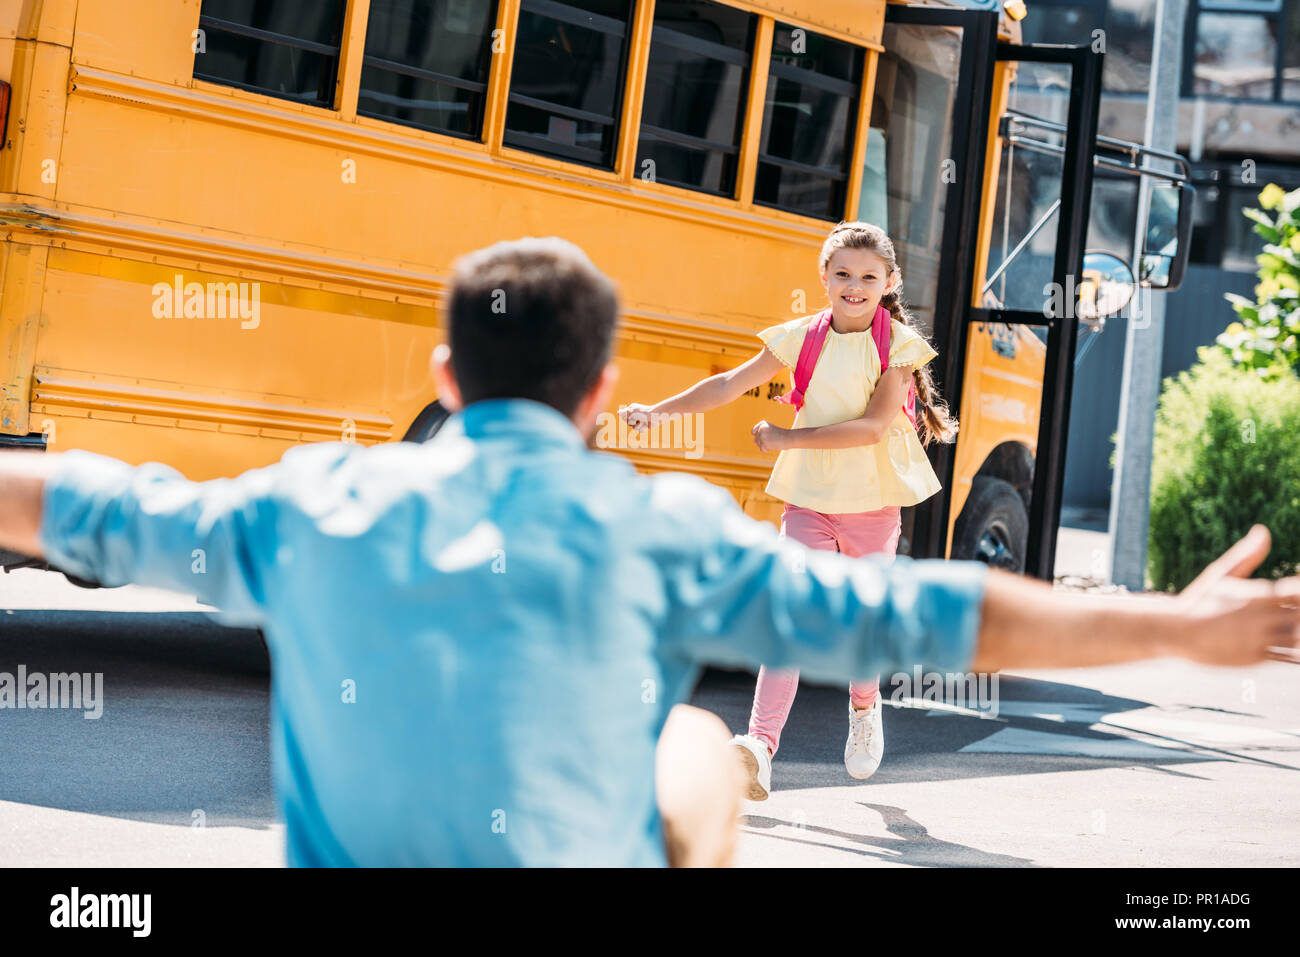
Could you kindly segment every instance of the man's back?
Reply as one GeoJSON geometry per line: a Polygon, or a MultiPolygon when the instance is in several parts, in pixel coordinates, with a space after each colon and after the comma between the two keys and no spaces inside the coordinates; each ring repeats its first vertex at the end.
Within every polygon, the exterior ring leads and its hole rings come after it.
{"type": "Polygon", "coordinates": [[[281,595],[268,596],[277,703],[295,722],[281,725],[287,761],[277,763],[287,819],[310,838],[291,841],[291,853],[305,863],[519,864],[663,863],[651,775],[657,733],[689,675],[684,660],[665,668],[655,646],[665,604],[636,543],[625,539],[646,516],[648,483],[620,458],[590,454],[559,414],[533,403],[482,403],[451,421],[439,437],[423,446],[390,446],[361,455],[320,448],[316,454],[341,456],[337,482],[315,492],[317,509],[285,514],[281,522],[311,522],[318,530],[279,527],[276,535],[290,541],[314,540],[318,547],[292,557],[281,595]],[[344,685],[355,688],[355,703],[344,703],[344,685]],[[319,601],[320,586],[328,581],[331,601],[319,601]],[[409,842],[409,861],[392,853],[409,842]]]}
{"type": "MultiPolygon", "coordinates": [[[[371,448],[334,444],[303,447],[287,455],[273,484],[243,515],[247,568],[234,575],[206,554],[202,574],[229,576],[222,606],[228,617],[262,624],[272,653],[276,788],[288,828],[290,863],[311,865],[376,864],[663,863],[652,776],[654,746],[669,707],[687,691],[692,669],[684,659],[662,662],[655,645],[665,606],[638,535],[668,532],[648,517],[650,484],[618,456],[589,453],[572,424],[546,406],[520,401],[481,403],[453,418],[433,442],[371,448]]],[[[189,555],[183,541],[168,550],[189,555]]]]}

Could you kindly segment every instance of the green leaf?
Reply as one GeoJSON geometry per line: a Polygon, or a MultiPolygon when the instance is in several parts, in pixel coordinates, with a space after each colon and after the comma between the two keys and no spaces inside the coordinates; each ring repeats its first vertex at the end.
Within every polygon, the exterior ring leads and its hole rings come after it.
{"type": "Polygon", "coordinates": [[[1252,227],[1254,232],[1264,238],[1267,242],[1274,243],[1281,242],[1282,238],[1281,233],[1277,230],[1269,226],[1262,225],[1258,223],[1252,227]]]}

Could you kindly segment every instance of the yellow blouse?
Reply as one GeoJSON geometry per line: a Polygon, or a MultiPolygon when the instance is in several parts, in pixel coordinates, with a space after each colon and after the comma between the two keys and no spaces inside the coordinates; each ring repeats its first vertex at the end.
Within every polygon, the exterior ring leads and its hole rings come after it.
{"type": "MultiPolygon", "coordinates": [[[[884,507],[914,505],[937,493],[942,487],[901,405],[883,440],[873,445],[838,449],[791,449],[780,452],[765,491],[788,503],[826,513],[848,513],[877,510],[884,507]]],[[[843,334],[831,329],[828,333],[805,394],[804,404],[795,417],[794,428],[824,426],[862,417],[881,374],[880,361],[870,330],[843,334]]],[[[764,329],[758,334],[768,349],[793,372],[807,331],[816,315],[810,315],[764,329]]],[[[905,365],[921,367],[938,354],[922,336],[903,323],[893,319],[890,350],[890,367],[905,365]]]]}

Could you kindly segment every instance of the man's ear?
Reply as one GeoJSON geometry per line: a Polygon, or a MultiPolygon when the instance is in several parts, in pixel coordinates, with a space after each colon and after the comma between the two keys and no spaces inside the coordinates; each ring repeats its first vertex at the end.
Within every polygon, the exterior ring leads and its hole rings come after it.
{"type": "Polygon", "coordinates": [[[598,379],[580,403],[574,417],[576,422],[594,421],[596,417],[608,405],[619,376],[618,366],[609,361],[603,369],[598,379]]]}
{"type": "Polygon", "coordinates": [[[452,412],[459,411],[462,406],[461,396],[451,361],[451,351],[449,345],[441,344],[434,348],[431,358],[431,370],[439,400],[445,408],[452,412]]]}

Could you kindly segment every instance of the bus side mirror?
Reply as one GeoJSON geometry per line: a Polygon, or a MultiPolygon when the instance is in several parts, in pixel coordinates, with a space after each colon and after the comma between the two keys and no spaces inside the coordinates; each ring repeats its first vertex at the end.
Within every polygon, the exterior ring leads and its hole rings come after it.
{"type": "Polygon", "coordinates": [[[1084,256],[1082,275],[1079,285],[1076,315],[1096,331],[1102,331],[1106,317],[1118,314],[1130,301],[1136,288],[1136,283],[1131,269],[1127,263],[1110,253],[1102,251],[1087,251],[1084,256]]]}
{"type": "Polygon", "coordinates": [[[1190,251],[1195,189],[1188,183],[1171,183],[1153,186],[1140,259],[1140,285],[1171,292],[1179,287],[1184,275],[1190,251]]]}

